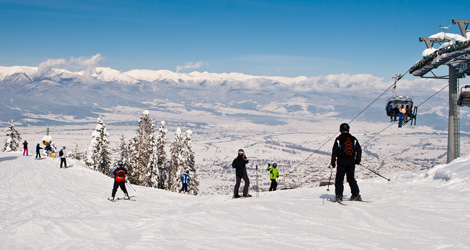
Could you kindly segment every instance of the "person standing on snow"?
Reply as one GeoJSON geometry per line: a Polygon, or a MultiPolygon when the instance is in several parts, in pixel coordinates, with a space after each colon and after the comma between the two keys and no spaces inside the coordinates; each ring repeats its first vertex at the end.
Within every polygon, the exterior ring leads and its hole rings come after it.
{"type": "Polygon", "coordinates": [[[61,169],[64,164],[64,168],[67,168],[67,164],[66,159],[67,155],[66,151],[66,147],[64,145],[61,150],[59,152],[59,156],[61,161],[60,162],[60,167],[61,169]]]}
{"type": "Polygon", "coordinates": [[[336,200],[342,201],[343,197],[343,192],[344,188],[343,183],[345,174],[347,177],[347,181],[350,187],[352,195],[349,200],[357,201],[361,201],[362,199],[359,193],[359,188],[356,181],[354,176],[355,172],[355,165],[360,164],[361,160],[362,151],[359,143],[356,138],[349,133],[350,128],[347,123],[340,124],[340,130],[341,134],[336,139],[332,150],[331,167],[335,168],[337,162],[337,169],[335,181],[335,190],[336,200]]]}
{"type": "Polygon", "coordinates": [[[181,177],[182,187],[181,191],[184,192],[188,192],[188,188],[187,188],[189,183],[191,179],[189,175],[189,170],[187,170],[186,173],[184,173],[181,177]]]}
{"type": "Polygon", "coordinates": [[[112,196],[111,201],[114,201],[115,197],[118,187],[120,187],[122,191],[123,191],[125,195],[125,199],[129,199],[129,195],[125,186],[126,180],[127,169],[123,166],[123,162],[120,160],[118,163],[118,168],[116,168],[113,172],[114,180],[115,180],[112,192],[112,196]]]}
{"type": "Polygon", "coordinates": [[[36,147],[36,157],[34,158],[38,159],[37,158],[41,159],[40,149],[42,149],[44,148],[41,148],[39,142],[36,147]]]}
{"type": "Polygon", "coordinates": [[[276,180],[279,176],[278,170],[277,167],[277,163],[273,163],[273,165],[271,168],[270,164],[268,164],[267,171],[270,171],[270,175],[271,185],[269,189],[269,191],[276,191],[277,187],[277,180],[276,180]]]}
{"type": "Polygon", "coordinates": [[[252,197],[250,196],[252,195],[248,194],[249,184],[249,180],[246,169],[246,165],[250,161],[248,161],[243,149],[238,150],[238,157],[233,160],[232,164],[232,168],[236,168],[236,183],[234,189],[234,198],[239,198],[239,188],[242,178],[244,181],[243,197],[252,197]]]}
{"type": "Polygon", "coordinates": [[[22,143],[23,145],[23,150],[24,148],[23,155],[24,157],[25,155],[28,156],[28,142],[26,140],[22,143]]]}

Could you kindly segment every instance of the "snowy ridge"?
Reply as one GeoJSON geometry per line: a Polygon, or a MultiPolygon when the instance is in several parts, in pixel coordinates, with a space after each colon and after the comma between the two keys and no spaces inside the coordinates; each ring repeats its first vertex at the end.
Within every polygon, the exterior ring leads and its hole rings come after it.
{"type": "MultiPolygon", "coordinates": [[[[0,167],[4,175],[0,180],[0,231],[0,249],[54,249],[61,248],[84,249],[182,249],[340,249],[468,249],[470,240],[467,235],[470,224],[468,186],[470,186],[468,165],[470,157],[464,157],[450,164],[442,165],[427,171],[416,173],[404,172],[386,175],[393,180],[389,182],[379,178],[359,181],[362,197],[372,203],[348,202],[346,207],[325,200],[334,196],[333,191],[326,191],[326,187],[316,187],[264,193],[250,199],[232,200],[230,194],[224,195],[191,196],[149,188],[134,186],[137,191],[129,191],[136,201],[124,201],[110,202],[106,199],[110,194],[113,182],[111,178],[89,169],[82,164],[71,160],[69,169],[59,169],[57,159],[36,160],[32,157],[24,157],[18,153],[0,153],[0,167]],[[445,173],[451,179],[439,178],[445,173]]],[[[349,196],[349,189],[346,184],[345,197],[349,196]]],[[[117,196],[123,196],[119,190],[117,196]]]]}

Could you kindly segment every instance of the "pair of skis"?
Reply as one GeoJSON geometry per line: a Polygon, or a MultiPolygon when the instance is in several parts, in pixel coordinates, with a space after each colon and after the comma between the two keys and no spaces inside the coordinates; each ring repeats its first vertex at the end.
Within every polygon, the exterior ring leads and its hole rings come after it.
{"type": "Polygon", "coordinates": [[[335,202],[342,205],[346,206],[347,204],[344,203],[346,202],[359,202],[370,203],[370,201],[358,200],[338,200],[334,199],[328,198],[326,199],[331,202],[335,202]]]}
{"type": "Polygon", "coordinates": [[[124,197],[121,198],[119,197],[113,200],[110,198],[108,198],[109,201],[114,202],[119,200],[123,200],[136,201],[133,197],[135,196],[130,196],[129,199],[127,199],[124,197]]]}

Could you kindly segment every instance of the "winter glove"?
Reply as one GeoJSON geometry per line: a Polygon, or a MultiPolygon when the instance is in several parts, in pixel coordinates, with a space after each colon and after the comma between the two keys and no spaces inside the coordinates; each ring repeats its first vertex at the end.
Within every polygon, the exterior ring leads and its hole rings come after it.
{"type": "Polygon", "coordinates": [[[330,167],[334,169],[335,168],[335,164],[331,164],[331,166],[330,167]]]}
{"type": "Polygon", "coordinates": [[[360,165],[360,161],[358,160],[356,160],[355,163],[356,165],[360,165]]]}

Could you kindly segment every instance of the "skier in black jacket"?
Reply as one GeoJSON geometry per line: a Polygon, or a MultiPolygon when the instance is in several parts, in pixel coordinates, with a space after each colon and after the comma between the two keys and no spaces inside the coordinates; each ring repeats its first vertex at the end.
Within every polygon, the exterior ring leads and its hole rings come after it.
{"type": "Polygon", "coordinates": [[[36,147],[36,157],[34,158],[38,159],[37,158],[41,159],[40,149],[44,149],[41,147],[40,146],[39,142],[36,147]]]}
{"type": "Polygon", "coordinates": [[[341,135],[336,138],[332,151],[331,165],[334,169],[337,163],[338,168],[337,169],[335,181],[335,188],[336,200],[342,201],[343,197],[343,192],[344,188],[343,183],[345,174],[347,177],[347,181],[350,187],[352,195],[349,200],[362,200],[362,199],[359,193],[359,188],[356,181],[354,176],[355,168],[355,164],[360,164],[361,160],[362,151],[359,143],[356,138],[349,133],[350,128],[347,123],[340,124],[340,129],[341,135]]]}
{"type": "Polygon", "coordinates": [[[125,185],[126,181],[126,175],[128,171],[127,170],[123,165],[123,163],[121,160],[118,162],[118,166],[120,166],[114,170],[113,173],[114,179],[115,181],[113,186],[112,195],[111,201],[114,201],[115,197],[118,187],[120,187],[122,191],[123,191],[125,195],[125,199],[129,199],[129,196],[125,185]]]}
{"type": "Polygon", "coordinates": [[[250,197],[252,196],[248,193],[249,185],[249,181],[246,169],[246,165],[249,161],[247,159],[243,149],[238,150],[238,157],[233,160],[232,167],[236,169],[236,183],[234,189],[234,198],[239,198],[239,188],[241,181],[242,177],[244,181],[243,197],[250,197]]]}

